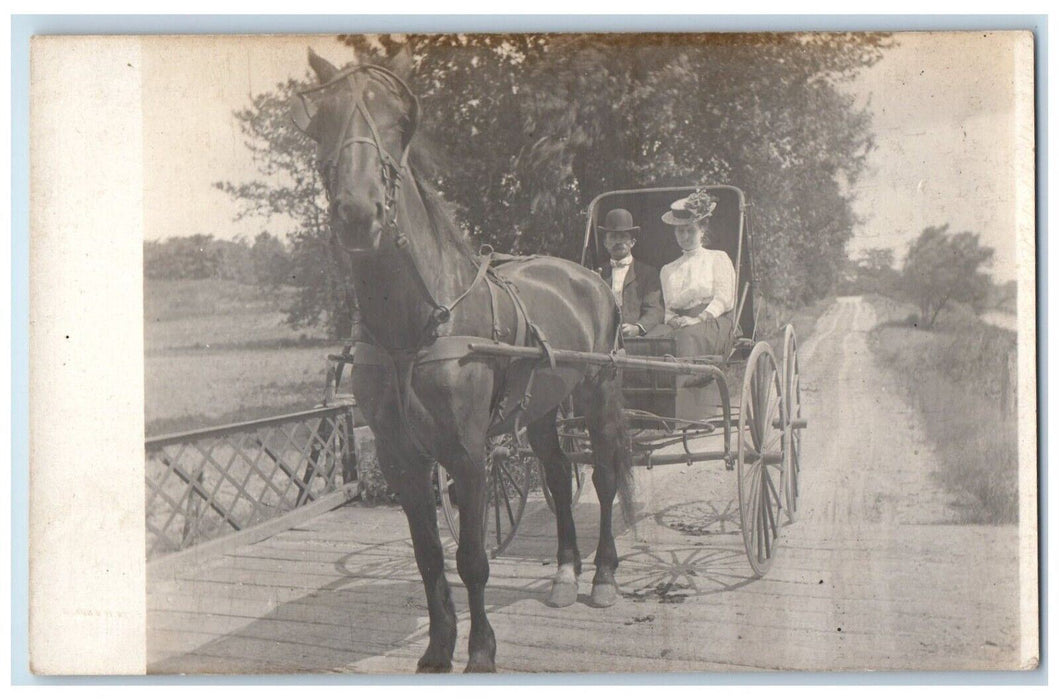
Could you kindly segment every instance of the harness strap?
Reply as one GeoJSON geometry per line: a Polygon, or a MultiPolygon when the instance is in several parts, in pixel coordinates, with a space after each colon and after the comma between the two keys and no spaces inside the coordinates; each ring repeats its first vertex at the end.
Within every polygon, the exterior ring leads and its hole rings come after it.
{"type": "Polygon", "coordinates": [[[492,318],[492,337],[494,341],[500,341],[503,335],[503,331],[499,316],[499,301],[497,297],[497,285],[493,280],[489,280],[487,287],[489,291],[490,310],[492,318]]]}
{"type": "Polygon", "coordinates": [[[453,301],[447,306],[438,303],[429,290],[419,270],[414,257],[409,253],[406,258],[412,266],[415,273],[414,277],[423,295],[433,307],[433,311],[420,339],[419,346],[423,345],[424,341],[429,342],[437,337],[436,332],[439,327],[450,320],[452,311],[464,300],[486,275],[490,262],[489,256],[483,256],[475,276],[470,285],[453,301]]]}
{"type": "Polygon", "coordinates": [[[529,318],[521,299],[514,284],[509,281],[498,274],[494,274],[498,283],[505,291],[511,300],[515,310],[515,336],[513,340],[514,345],[521,346],[525,344],[529,323],[529,318]]]}
{"type": "Polygon", "coordinates": [[[544,352],[546,358],[551,369],[555,369],[556,363],[550,343],[542,330],[535,323],[530,323],[529,328],[544,352]]]}

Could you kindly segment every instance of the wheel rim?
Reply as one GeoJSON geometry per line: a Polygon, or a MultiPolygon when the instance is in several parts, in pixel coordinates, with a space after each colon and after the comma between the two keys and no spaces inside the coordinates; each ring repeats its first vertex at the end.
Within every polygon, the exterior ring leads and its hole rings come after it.
{"type": "Polygon", "coordinates": [[[765,459],[765,455],[785,451],[784,430],[775,423],[784,424],[785,409],[781,381],[773,353],[765,343],[758,343],[747,360],[737,433],[737,474],[740,505],[740,519],[745,549],[752,568],[756,574],[763,575],[771,567],[780,525],[782,474],[784,470],[784,457],[774,464],[765,459]]]}
{"type": "Polygon", "coordinates": [[[800,429],[793,428],[793,422],[802,418],[800,390],[800,374],[797,353],[797,342],[793,329],[788,327],[785,340],[784,362],[785,366],[785,391],[784,398],[786,406],[784,485],[785,506],[788,518],[792,522],[796,519],[800,484],[800,429]]]}
{"type": "MultiPolygon", "coordinates": [[[[508,434],[490,440],[486,458],[487,475],[486,480],[487,502],[483,515],[486,550],[492,558],[500,554],[511,544],[523,516],[528,496],[530,470],[535,468],[533,458],[519,452],[515,439],[508,434]],[[497,447],[506,449],[507,454],[498,453],[497,447]]],[[[441,465],[437,465],[437,481],[444,520],[453,538],[459,542],[459,507],[452,478],[441,465]]]]}

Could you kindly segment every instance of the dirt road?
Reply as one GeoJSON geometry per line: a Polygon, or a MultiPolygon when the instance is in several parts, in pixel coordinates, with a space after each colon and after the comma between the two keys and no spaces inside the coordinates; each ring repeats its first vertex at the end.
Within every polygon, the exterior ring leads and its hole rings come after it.
{"type": "MultiPolygon", "coordinates": [[[[554,564],[554,521],[540,498],[531,502],[516,540],[493,564],[487,599],[497,638],[499,670],[525,672],[1014,669],[1027,654],[1019,649],[1016,528],[955,525],[946,498],[930,476],[939,465],[893,379],[875,365],[864,334],[874,325],[872,308],[858,299],[842,299],[819,320],[816,333],[801,349],[804,397],[809,426],[803,440],[802,498],[798,521],[785,526],[773,567],[764,578],[752,577],[739,534],[735,476],[718,465],[663,467],[637,473],[645,517],[619,537],[621,602],[603,611],[587,606],[598,508],[587,495],[574,513],[586,565],[579,603],[559,611],[544,604],[554,564]]],[[[148,646],[155,671],[320,671],[408,673],[426,645],[426,610],[402,515],[394,509],[344,508],[228,556],[222,563],[151,584],[148,646]]],[[[465,664],[468,625],[465,595],[449,558],[460,624],[456,668],[465,664]]]]}
{"type": "Polygon", "coordinates": [[[858,298],[841,299],[818,324],[816,334],[802,347],[806,403],[812,426],[804,438],[803,508],[798,522],[787,528],[785,545],[771,575],[758,583],[763,593],[775,588],[780,595],[787,577],[812,585],[815,576],[832,624],[805,639],[807,650],[792,644],[777,654],[777,666],[791,668],[840,668],[915,669],[1009,667],[1018,666],[1017,591],[1017,534],[1014,527],[952,526],[955,515],[931,474],[940,467],[912,409],[898,393],[896,382],[874,362],[865,334],[876,324],[872,308],[858,298]]]}

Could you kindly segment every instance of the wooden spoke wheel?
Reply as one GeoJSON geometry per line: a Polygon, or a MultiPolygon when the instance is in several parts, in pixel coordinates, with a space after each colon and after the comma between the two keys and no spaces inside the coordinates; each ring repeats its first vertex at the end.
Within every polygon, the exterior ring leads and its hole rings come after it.
{"type": "Polygon", "coordinates": [[[780,527],[779,517],[782,505],[784,431],[782,379],[773,352],[766,342],[758,342],[746,362],[737,433],[737,471],[741,529],[747,556],[756,575],[764,575],[771,566],[780,527]]]}
{"type": "MultiPolygon", "coordinates": [[[[574,418],[572,407],[565,402],[560,406],[559,417],[559,431],[561,448],[566,455],[584,454],[591,451],[591,442],[583,418],[574,418]]],[[[571,490],[572,496],[571,505],[576,507],[589,476],[590,465],[583,463],[571,463],[571,490]]],[[[543,463],[539,464],[542,489],[547,505],[553,514],[556,510],[553,498],[547,484],[547,480],[543,463]]]]}
{"type": "Polygon", "coordinates": [[[801,423],[804,419],[802,412],[800,388],[800,373],[797,354],[797,340],[793,327],[789,325],[785,329],[784,348],[784,403],[785,407],[784,452],[785,461],[783,474],[785,506],[789,522],[793,522],[796,518],[799,493],[801,423]]]}
{"type": "MultiPolygon", "coordinates": [[[[486,480],[487,504],[483,515],[486,549],[491,558],[497,556],[507,548],[513,539],[524,513],[531,484],[531,475],[535,475],[535,458],[520,449],[514,437],[509,434],[490,439],[487,448],[486,462],[487,470],[486,480]]],[[[453,538],[459,542],[459,506],[454,479],[438,464],[437,469],[437,483],[444,519],[453,538]]]]}

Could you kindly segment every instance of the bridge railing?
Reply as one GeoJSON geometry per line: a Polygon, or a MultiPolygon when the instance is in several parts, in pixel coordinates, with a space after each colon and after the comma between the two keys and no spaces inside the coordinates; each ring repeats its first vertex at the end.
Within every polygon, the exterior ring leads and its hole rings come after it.
{"type": "Polygon", "coordinates": [[[356,452],[354,444],[352,404],[345,403],[259,420],[146,439],[146,553],[147,561],[252,527],[316,501],[356,481],[356,452]]]}

